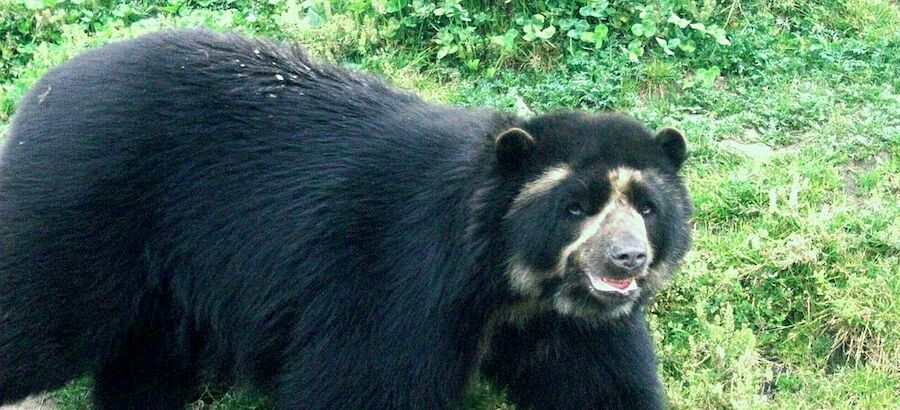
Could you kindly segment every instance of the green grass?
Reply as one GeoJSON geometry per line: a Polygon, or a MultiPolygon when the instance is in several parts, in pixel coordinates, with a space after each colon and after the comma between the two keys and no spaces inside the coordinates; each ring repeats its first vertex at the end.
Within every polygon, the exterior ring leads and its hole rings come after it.
{"type": "MultiPolygon", "coordinates": [[[[900,76],[900,9],[895,1],[883,0],[818,1],[806,0],[735,1],[705,10],[678,9],[683,15],[704,16],[726,29],[731,46],[703,45],[704,53],[667,55],[649,39],[641,56],[628,58],[628,30],[613,27],[605,44],[595,50],[571,49],[561,40],[520,44],[503,52],[489,41],[468,40],[477,47],[436,61],[438,46],[425,30],[421,42],[402,41],[391,37],[390,20],[375,7],[352,11],[327,1],[310,2],[180,1],[30,1],[22,3],[0,0],[0,114],[1,133],[26,87],[50,67],[91,46],[165,27],[202,25],[301,41],[316,55],[383,76],[434,101],[523,112],[570,108],[625,111],[654,127],[673,126],[685,131],[692,153],[684,172],[695,203],[695,245],[678,276],[649,309],[669,401],[674,409],[763,408],[896,408],[900,402],[900,76]]],[[[250,392],[209,390],[193,408],[234,410],[267,407],[267,402],[250,392]]],[[[477,382],[462,407],[476,409],[512,408],[494,388],[477,382]]],[[[79,381],[53,394],[62,409],[80,409],[88,407],[89,381],[79,381]]],[[[506,32],[503,21],[477,28],[481,40],[506,32]]],[[[460,3],[474,14],[476,1],[460,3]]],[[[560,7],[576,3],[558,0],[560,7]]],[[[382,6],[390,2],[361,2],[382,6]]]]}

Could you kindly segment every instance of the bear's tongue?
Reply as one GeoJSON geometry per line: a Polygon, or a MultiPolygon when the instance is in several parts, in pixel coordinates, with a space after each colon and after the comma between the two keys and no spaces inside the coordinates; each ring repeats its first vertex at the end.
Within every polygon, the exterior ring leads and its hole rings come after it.
{"type": "Polygon", "coordinates": [[[596,290],[606,292],[612,292],[625,293],[637,289],[636,283],[632,278],[622,279],[617,279],[602,277],[599,275],[592,272],[587,272],[592,286],[596,290]]]}

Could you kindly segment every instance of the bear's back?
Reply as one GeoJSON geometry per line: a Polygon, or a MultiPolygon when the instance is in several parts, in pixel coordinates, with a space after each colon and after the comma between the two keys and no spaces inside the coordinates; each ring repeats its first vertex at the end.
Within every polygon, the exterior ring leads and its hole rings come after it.
{"type": "MultiPolygon", "coordinates": [[[[110,293],[96,292],[80,304],[122,306],[139,293],[175,281],[175,300],[208,318],[232,307],[206,305],[207,301],[244,298],[228,316],[236,323],[251,323],[259,312],[246,306],[274,309],[309,299],[305,290],[326,296],[353,282],[369,288],[364,297],[372,301],[406,279],[381,276],[399,264],[421,262],[423,257],[447,264],[441,241],[464,227],[450,219],[461,217],[465,191],[470,188],[474,169],[461,165],[480,153],[481,141],[500,127],[503,118],[494,114],[433,105],[388,86],[373,77],[310,61],[301,50],[231,35],[189,30],[156,33],[89,51],[52,70],[38,82],[20,104],[0,159],[0,213],[5,237],[28,237],[18,244],[23,255],[45,246],[48,259],[32,264],[35,271],[54,272],[74,280],[55,291],[82,299],[83,286],[108,286],[110,293]],[[266,296],[274,289],[296,289],[291,298],[266,296]],[[243,286],[237,297],[231,285],[243,286]]],[[[84,323],[115,314],[101,310],[83,312],[84,323]]],[[[436,291],[437,276],[418,282],[426,293],[436,291]]],[[[8,260],[21,260],[13,248],[8,260]]],[[[268,333],[242,332],[247,338],[268,333]]]]}

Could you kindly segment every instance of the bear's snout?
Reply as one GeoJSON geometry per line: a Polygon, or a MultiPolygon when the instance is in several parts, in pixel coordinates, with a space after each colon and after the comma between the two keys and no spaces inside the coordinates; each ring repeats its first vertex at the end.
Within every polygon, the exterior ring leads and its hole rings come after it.
{"type": "MultiPolygon", "coordinates": [[[[636,240],[618,242],[610,246],[608,251],[607,258],[608,269],[613,273],[629,276],[640,272],[647,265],[647,253],[645,245],[636,240]]],[[[620,276],[615,274],[611,276],[620,276]]]]}

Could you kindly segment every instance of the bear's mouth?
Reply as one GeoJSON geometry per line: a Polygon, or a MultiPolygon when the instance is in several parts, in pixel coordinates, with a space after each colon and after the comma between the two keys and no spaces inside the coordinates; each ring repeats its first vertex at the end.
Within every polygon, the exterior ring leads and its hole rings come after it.
{"type": "Polygon", "coordinates": [[[592,290],[598,292],[625,295],[638,291],[640,288],[635,278],[614,278],[603,276],[602,274],[586,269],[584,272],[590,283],[592,290]]]}

